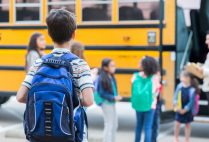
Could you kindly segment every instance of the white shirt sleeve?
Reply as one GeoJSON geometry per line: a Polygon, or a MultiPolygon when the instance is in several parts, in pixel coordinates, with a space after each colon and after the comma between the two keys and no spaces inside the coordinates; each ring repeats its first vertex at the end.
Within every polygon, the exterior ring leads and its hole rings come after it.
{"type": "Polygon", "coordinates": [[[31,84],[34,76],[36,73],[38,69],[41,65],[42,63],[42,59],[38,59],[34,62],[33,66],[31,66],[23,82],[22,83],[23,86],[25,86],[30,89],[31,88],[31,84]]]}
{"type": "Polygon", "coordinates": [[[81,92],[86,88],[94,88],[93,81],[91,74],[90,68],[87,63],[87,62],[83,61],[85,60],[80,59],[76,59],[71,62],[73,72],[73,76],[75,85],[79,90],[81,92]]]}

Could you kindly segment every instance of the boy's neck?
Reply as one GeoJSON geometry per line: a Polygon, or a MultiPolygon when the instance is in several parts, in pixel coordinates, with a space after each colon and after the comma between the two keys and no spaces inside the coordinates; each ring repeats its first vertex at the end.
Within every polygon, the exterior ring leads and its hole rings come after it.
{"type": "Polygon", "coordinates": [[[66,42],[62,44],[54,43],[54,48],[62,48],[69,49],[70,45],[70,41],[68,42],[66,42]]]}

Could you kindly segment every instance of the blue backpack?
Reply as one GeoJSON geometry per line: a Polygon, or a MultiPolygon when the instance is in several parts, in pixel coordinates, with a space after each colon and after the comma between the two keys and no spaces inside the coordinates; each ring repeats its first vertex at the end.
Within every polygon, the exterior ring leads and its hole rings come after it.
{"type": "Polygon", "coordinates": [[[24,116],[24,123],[26,138],[31,142],[81,142],[87,139],[87,119],[85,111],[79,104],[79,100],[75,92],[75,88],[73,84],[72,74],[72,70],[70,62],[78,57],[70,53],[66,53],[60,57],[57,57],[52,54],[47,55],[42,58],[43,62],[41,66],[38,70],[34,77],[32,82],[32,86],[28,93],[27,100],[26,108],[24,116]]]}

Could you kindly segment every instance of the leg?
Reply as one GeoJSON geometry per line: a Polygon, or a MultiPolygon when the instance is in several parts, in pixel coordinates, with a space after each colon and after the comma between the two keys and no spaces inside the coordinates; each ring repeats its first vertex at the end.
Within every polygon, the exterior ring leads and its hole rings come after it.
{"type": "Polygon", "coordinates": [[[190,140],[191,131],[191,127],[190,123],[187,123],[185,127],[185,142],[189,142],[190,140]]]}
{"type": "Polygon", "coordinates": [[[175,129],[174,133],[175,137],[174,142],[179,142],[179,137],[180,125],[181,125],[177,120],[175,124],[175,129]]]}
{"type": "Polygon", "coordinates": [[[114,104],[112,110],[113,108],[113,116],[112,121],[113,119],[112,124],[113,127],[112,132],[112,142],[115,142],[116,141],[116,137],[118,128],[118,118],[117,114],[116,107],[114,104]]]}
{"type": "Polygon", "coordinates": [[[137,112],[136,110],[136,123],[135,138],[135,142],[140,142],[141,140],[141,136],[143,125],[143,119],[144,121],[143,116],[143,112],[137,112]]]}
{"type": "Polygon", "coordinates": [[[153,121],[152,130],[152,142],[157,142],[157,137],[159,132],[160,122],[160,110],[157,108],[154,113],[153,121]]]}
{"type": "Polygon", "coordinates": [[[144,126],[145,134],[145,138],[144,142],[151,142],[152,140],[152,129],[153,121],[154,111],[152,110],[145,112],[144,121],[144,126]]]}
{"type": "Polygon", "coordinates": [[[103,142],[112,142],[112,128],[113,130],[112,126],[112,123],[113,119],[112,121],[113,110],[111,106],[112,105],[103,104],[102,106],[104,121],[104,133],[103,142]]]}

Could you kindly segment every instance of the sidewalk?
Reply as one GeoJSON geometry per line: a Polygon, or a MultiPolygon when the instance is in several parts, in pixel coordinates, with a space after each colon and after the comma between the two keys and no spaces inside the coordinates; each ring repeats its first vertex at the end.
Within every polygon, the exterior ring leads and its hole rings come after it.
{"type": "MultiPolygon", "coordinates": [[[[117,106],[118,113],[119,119],[119,129],[117,135],[117,141],[115,142],[133,142],[134,140],[135,118],[135,113],[131,108],[130,104],[126,103],[118,103],[117,106]]],[[[102,142],[103,132],[103,120],[101,108],[97,106],[93,106],[88,109],[89,131],[89,142],[102,142]]],[[[15,124],[10,126],[3,125],[2,129],[5,131],[0,131],[0,142],[26,142],[22,123],[18,122],[17,127],[12,127],[17,124],[15,124]],[[4,128],[7,127],[7,129],[4,128]]],[[[207,142],[209,141],[208,132],[209,124],[207,124],[193,123],[192,126],[193,130],[192,135],[191,142],[207,142]]],[[[159,139],[160,137],[159,142],[173,142],[173,130],[174,126],[173,123],[164,124],[162,124],[159,139]]],[[[182,134],[181,137],[180,142],[184,141],[182,134]]],[[[180,133],[183,134],[183,128],[180,133]]]]}
{"type": "MultiPolygon", "coordinates": [[[[24,134],[22,128],[18,128],[18,129],[6,132],[5,134],[0,135],[0,142],[26,142],[24,134]]],[[[134,142],[134,132],[132,131],[119,131],[117,134],[117,141],[115,142],[134,142]]],[[[103,131],[100,129],[89,129],[89,142],[102,142],[102,137],[103,131]]],[[[162,137],[158,140],[161,142],[172,142],[173,140],[173,136],[172,134],[169,134],[162,137]]],[[[207,142],[209,141],[208,139],[194,138],[195,137],[191,138],[191,142],[207,142]]],[[[183,142],[184,140],[184,139],[181,135],[180,140],[180,142],[183,142]]]]}

